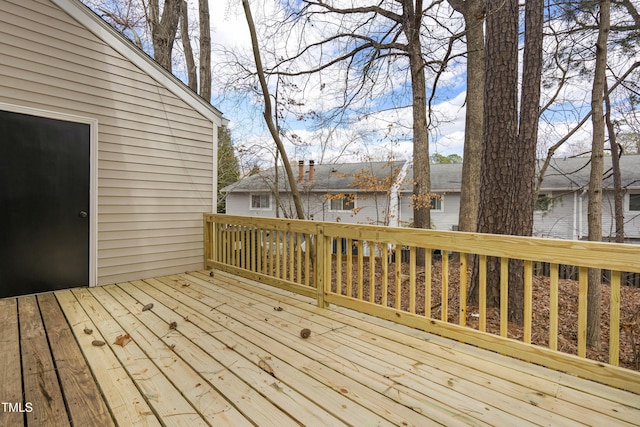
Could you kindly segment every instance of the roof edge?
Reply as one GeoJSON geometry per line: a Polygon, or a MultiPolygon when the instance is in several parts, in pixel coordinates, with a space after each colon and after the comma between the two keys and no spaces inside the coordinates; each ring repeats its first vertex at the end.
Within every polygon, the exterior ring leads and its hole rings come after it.
{"type": "Polygon", "coordinates": [[[227,124],[228,120],[224,118],[222,112],[189,89],[178,78],[162,67],[154,60],[96,14],[87,6],[77,0],[50,0],[95,35],[114,49],[166,88],[216,125],[223,126],[227,124]]]}

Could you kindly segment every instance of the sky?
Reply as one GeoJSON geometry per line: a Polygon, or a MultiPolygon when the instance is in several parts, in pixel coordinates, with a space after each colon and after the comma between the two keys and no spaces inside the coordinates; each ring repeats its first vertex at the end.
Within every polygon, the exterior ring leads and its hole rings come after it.
{"type": "MultiPolygon", "coordinates": [[[[351,129],[336,129],[332,133],[336,140],[334,149],[324,154],[325,161],[336,161],[339,154],[342,160],[357,161],[366,156],[381,157],[387,155],[391,149],[395,157],[406,159],[411,156],[412,145],[407,131],[411,128],[411,108],[405,108],[395,112],[389,111],[374,112],[356,123],[352,124],[351,129]],[[347,150],[347,155],[341,148],[341,143],[346,144],[355,138],[354,134],[358,131],[364,133],[372,128],[380,131],[378,137],[368,135],[365,148],[360,144],[352,143],[353,150],[347,150]],[[390,123],[394,129],[388,130],[390,123]]],[[[450,98],[434,106],[440,123],[432,134],[432,151],[447,155],[454,153],[462,155],[464,136],[465,93],[464,88],[465,74],[462,66],[445,74],[444,79],[456,82],[448,88],[450,98]]],[[[220,109],[231,122],[232,137],[237,145],[251,145],[260,141],[264,144],[270,144],[270,138],[261,116],[263,105],[262,99],[237,98],[226,94],[215,98],[211,101],[220,109]]],[[[248,28],[240,2],[226,2],[223,11],[211,1],[212,12],[211,16],[212,38],[213,43],[230,47],[236,51],[249,51],[251,45],[248,28]],[[212,13],[218,9],[221,13],[212,13]]],[[[294,155],[310,158],[315,157],[317,162],[323,155],[313,148],[317,140],[330,133],[330,129],[310,129],[307,122],[289,123],[295,134],[312,146],[302,149],[289,146],[294,155]]],[[[252,12],[256,21],[260,20],[262,15],[272,13],[268,8],[268,2],[252,2],[252,12]]],[[[322,94],[305,96],[305,104],[320,104],[327,100],[322,98],[322,94]]],[[[214,46],[213,63],[222,62],[226,60],[214,46]]]]}
{"type": "MultiPolygon", "coordinates": [[[[392,153],[396,158],[407,159],[411,157],[412,147],[409,131],[411,127],[411,108],[385,110],[394,98],[387,93],[377,105],[381,108],[350,122],[349,126],[314,128],[309,121],[283,118],[291,134],[307,144],[302,148],[296,147],[285,139],[292,162],[302,158],[325,162],[362,160],[366,157],[382,158],[392,153]],[[330,134],[334,142],[324,150],[320,150],[321,142],[326,140],[330,134]]],[[[465,61],[453,62],[444,73],[433,105],[434,115],[437,125],[432,127],[430,135],[430,154],[463,154],[466,83],[465,61]]],[[[256,95],[252,96],[245,94],[235,95],[214,83],[212,102],[229,118],[234,144],[250,153],[254,158],[267,164],[272,161],[273,144],[262,118],[263,101],[256,95]]],[[[252,60],[248,27],[239,1],[211,2],[211,18],[214,73],[232,73],[228,82],[235,78],[232,69],[222,66],[228,59],[228,53],[224,56],[220,47],[224,46],[236,54],[243,53],[252,60]]],[[[591,82],[588,77],[574,80],[562,90],[561,98],[569,101],[558,104],[544,116],[540,126],[539,139],[539,156],[544,157],[547,147],[558,141],[582,118],[581,114],[589,110],[591,82]]],[[[558,155],[579,152],[589,145],[591,137],[591,125],[588,121],[560,151],[558,155]]],[[[306,90],[301,96],[307,108],[320,111],[328,108],[329,98],[316,89],[306,90]]],[[[276,2],[255,0],[251,2],[255,21],[259,23],[263,17],[274,13],[273,6],[276,2]]],[[[291,40],[281,41],[276,47],[284,52],[288,50],[287,43],[294,43],[300,40],[295,34],[291,34],[291,40]]],[[[553,95],[554,87],[548,87],[543,94],[542,105],[553,95]]],[[[320,86],[318,81],[311,80],[310,86],[320,86]]],[[[258,37],[265,36],[259,32],[258,37]]]]}

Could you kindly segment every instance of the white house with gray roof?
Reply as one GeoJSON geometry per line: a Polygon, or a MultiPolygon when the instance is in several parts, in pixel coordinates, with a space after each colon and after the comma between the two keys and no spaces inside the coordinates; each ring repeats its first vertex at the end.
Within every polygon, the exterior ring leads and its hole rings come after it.
{"type": "MultiPolygon", "coordinates": [[[[413,219],[411,201],[413,172],[410,162],[384,162],[306,165],[298,168],[299,186],[308,219],[386,225],[410,226],[413,219]],[[376,182],[383,184],[375,188],[365,183],[373,176],[378,176],[376,182]]],[[[585,239],[587,234],[587,191],[590,170],[588,157],[553,159],[545,175],[534,215],[534,236],[567,239],[585,239]]],[[[271,168],[226,187],[227,213],[265,217],[293,217],[294,210],[284,171],[279,169],[277,196],[281,202],[276,206],[276,170],[271,168]]],[[[431,191],[437,196],[432,201],[431,219],[434,229],[457,230],[462,170],[462,164],[431,164],[431,191]]],[[[630,155],[621,157],[622,186],[625,190],[624,200],[625,232],[628,241],[640,243],[640,155],[630,155]]],[[[607,241],[615,236],[613,189],[610,157],[605,157],[603,213],[603,235],[607,241]]]]}

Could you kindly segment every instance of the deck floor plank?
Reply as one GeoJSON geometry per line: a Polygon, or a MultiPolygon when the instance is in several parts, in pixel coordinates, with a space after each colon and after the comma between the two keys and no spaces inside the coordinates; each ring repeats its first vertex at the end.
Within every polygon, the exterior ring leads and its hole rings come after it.
{"type": "Polygon", "coordinates": [[[115,425],[101,394],[56,299],[52,293],[45,293],[37,296],[42,317],[64,397],[72,424],[76,426],[100,425],[106,427],[115,425]]]}
{"type": "MultiPolygon", "coordinates": [[[[440,362],[431,363],[436,367],[428,370],[419,369],[430,362],[424,360],[424,354],[416,355],[412,361],[405,357],[406,348],[397,345],[386,350],[362,341],[352,336],[345,336],[344,329],[352,327],[345,323],[332,322],[332,329],[328,332],[322,333],[313,341],[319,348],[314,350],[330,366],[337,368],[344,365],[344,359],[356,361],[360,369],[354,372],[355,377],[368,370],[369,374],[363,377],[362,381],[369,387],[384,394],[399,393],[414,399],[414,407],[425,412],[434,410],[425,406],[425,402],[439,402],[439,407],[448,407],[457,411],[464,407],[470,418],[477,418],[479,422],[489,422],[504,425],[526,425],[533,422],[520,418],[518,414],[527,413],[528,419],[535,419],[537,423],[545,420],[556,425],[579,425],[568,420],[560,420],[543,410],[532,406],[529,402],[521,402],[499,390],[492,391],[483,385],[477,385],[467,381],[466,377],[472,373],[470,369],[459,369],[457,373],[450,374],[442,372],[437,368],[440,362]],[[459,382],[464,386],[458,387],[459,382]]],[[[291,330],[301,320],[307,318],[302,312],[300,318],[290,310],[275,313],[269,308],[260,315],[277,317],[280,330],[291,330]]],[[[277,300],[268,300],[263,296],[253,302],[243,301],[255,307],[277,305],[277,300]]],[[[251,291],[246,293],[234,287],[233,299],[250,298],[251,291]]],[[[223,288],[216,290],[216,295],[233,296],[223,288]]]]}
{"type": "MultiPolygon", "coordinates": [[[[463,412],[449,404],[439,403],[398,384],[389,376],[363,364],[364,354],[340,354],[346,349],[333,346],[332,341],[323,339],[322,333],[316,334],[316,327],[303,319],[297,323],[284,322],[283,318],[288,310],[277,311],[272,308],[276,305],[244,300],[242,304],[251,306],[256,311],[250,314],[245,310],[241,310],[242,305],[229,295],[225,295],[225,290],[221,287],[214,292],[198,287],[197,279],[191,279],[195,282],[186,292],[198,292],[208,295],[197,298],[202,301],[208,300],[219,306],[219,311],[245,326],[245,334],[250,334],[252,329],[272,338],[263,344],[265,348],[273,348],[273,340],[295,350],[294,354],[289,356],[290,360],[316,376],[327,385],[343,392],[361,405],[379,413],[398,425],[405,423],[420,425],[427,423],[439,423],[445,425],[482,425],[486,422],[469,414],[471,410],[463,412]],[[312,337],[303,341],[299,336],[300,328],[308,326],[313,330],[312,337]],[[321,341],[328,345],[328,349],[321,347],[321,341]],[[268,307],[262,312],[260,306],[268,307]],[[415,416],[421,414],[422,419],[415,416]]],[[[286,354],[287,348],[280,348],[276,353],[281,355],[286,354]]],[[[256,342],[260,337],[253,337],[251,342],[256,342]]],[[[238,295],[238,301],[243,300],[242,296],[238,295]]],[[[510,421],[514,421],[516,417],[510,417],[510,421]]],[[[484,406],[481,411],[487,412],[484,406]]]]}
{"type": "Polygon", "coordinates": [[[58,380],[37,302],[36,297],[32,295],[18,298],[18,307],[20,318],[21,353],[22,359],[25,402],[31,402],[33,411],[26,411],[27,424],[64,426],[70,424],[58,380]]]}
{"type": "Polygon", "coordinates": [[[112,316],[111,307],[102,306],[92,295],[92,290],[84,288],[77,288],[72,291],[78,298],[85,311],[92,313],[92,318],[100,333],[106,338],[106,342],[127,372],[137,385],[154,412],[163,420],[166,425],[190,427],[206,426],[207,422],[197,412],[182,395],[181,391],[176,388],[150,359],[137,342],[132,340],[127,345],[118,345],[115,340],[119,337],[128,333],[112,316]]]}
{"type": "MultiPolygon", "coordinates": [[[[159,292],[154,292],[147,283],[136,282],[136,285],[123,287],[125,291],[135,298],[147,298],[154,301],[154,308],[160,316],[168,316],[172,313],[181,319],[189,318],[189,322],[182,322],[179,327],[180,332],[188,339],[195,342],[231,374],[236,375],[260,394],[261,399],[248,405],[243,405],[243,411],[253,419],[258,414],[263,417],[271,412],[267,419],[255,420],[260,426],[268,422],[277,425],[288,425],[292,420],[294,425],[298,423],[305,425],[318,425],[324,423],[328,423],[332,425],[340,425],[341,423],[312,401],[308,400],[269,373],[265,365],[259,366],[239,354],[236,346],[219,340],[216,331],[222,328],[218,325],[208,321],[196,312],[183,312],[180,306],[175,306],[171,311],[165,305],[177,301],[159,292]],[[139,287],[144,286],[144,293],[139,287]]],[[[264,355],[263,359],[265,364],[272,364],[271,356],[264,355]]]]}
{"type": "Polygon", "coordinates": [[[319,426],[534,425],[559,426],[590,425],[637,425],[640,418],[640,396],[389,322],[339,307],[319,308],[313,300],[225,273],[200,271],[91,288],[79,288],[34,296],[0,299],[0,342],[4,352],[0,367],[0,399],[33,404],[33,413],[0,412],[0,426],[80,425],[157,426],[319,426]],[[133,340],[124,347],[113,344],[116,335],[129,334],[133,340]],[[300,329],[309,327],[312,336],[302,339],[300,329]],[[92,340],[104,340],[105,346],[92,346],[92,340]],[[150,310],[141,310],[147,303],[154,303],[150,310]],[[48,395],[50,407],[44,408],[48,395]]]}
{"type": "MultiPolygon", "coordinates": [[[[195,344],[190,342],[185,345],[178,346],[172,338],[180,335],[180,330],[169,331],[169,323],[157,316],[152,309],[144,313],[137,310],[129,311],[130,307],[137,305],[137,301],[123,291],[118,287],[112,287],[108,289],[93,289],[92,293],[99,301],[112,307],[122,326],[129,331],[132,337],[139,345],[143,346],[149,356],[169,379],[180,389],[184,391],[185,396],[210,424],[217,425],[232,425],[243,426],[251,424],[243,414],[234,406],[211,384],[203,379],[199,372],[187,363],[180,355],[183,350],[193,348],[195,344]],[[121,308],[116,306],[116,301],[122,304],[121,308]]],[[[203,355],[198,364],[202,366],[207,366],[207,370],[216,372],[219,376],[222,369],[210,364],[208,355],[203,355]]],[[[224,386],[231,388],[241,384],[228,384],[224,386]]],[[[156,311],[158,306],[153,306],[156,311]]]]}
{"type": "MultiPolygon", "coordinates": [[[[285,292],[274,292],[220,272],[214,280],[201,272],[194,272],[189,275],[208,282],[222,281],[220,286],[228,288],[239,294],[254,295],[262,301],[270,297],[283,304],[287,304],[292,311],[296,310],[302,318],[310,318],[309,312],[315,316],[314,321],[321,322],[323,317],[329,319],[322,325],[334,328],[342,322],[351,325],[343,331],[353,339],[364,336],[375,346],[385,342],[391,347],[406,346],[408,351],[414,350],[425,360],[432,360],[436,369],[450,367],[448,374],[457,376],[465,367],[470,369],[464,374],[465,378],[485,387],[493,382],[497,384],[496,391],[508,395],[511,389],[507,385],[524,387],[530,391],[527,402],[532,406],[537,405],[550,413],[556,423],[559,418],[568,419],[575,418],[591,424],[590,418],[606,421],[610,424],[623,424],[636,425],[640,415],[640,398],[633,393],[612,388],[484,350],[463,344],[348,310],[323,310],[285,292]]],[[[486,389],[480,398],[477,394],[473,398],[483,400],[487,395],[486,389]]]]}
{"type": "Polygon", "coordinates": [[[129,376],[109,346],[93,346],[92,341],[102,341],[106,343],[108,339],[102,336],[89,315],[83,308],[71,290],[65,290],[54,293],[69,322],[82,351],[89,364],[114,418],[119,426],[157,426],[161,425],[134,382],[129,376]],[[92,334],[84,334],[84,328],[93,330],[92,334]]]}
{"type": "MultiPolygon", "coordinates": [[[[273,383],[273,378],[268,378],[270,384],[277,384],[278,396],[285,390],[292,394],[291,389],[299,390],[292,396],[300,396],[295,399],[293,408],[288,404],[295,417],[306,425],[310,425],[303,417],[302,411],[317,410],[315,401],[324,408],[319,414],[321,418],[332,425],[338,425],[338,421],[330,422],[336,417],[351,425],[390,425],[383,418],[376,416],[373,412],[353,403],[348,397],[318,381],[304,372],[305,361],[301,359],[299,354],[294,354],[295,366],[282,360],[290,347],[283,346],[263,334],[256,333],[252,328],[248,328],[223,314],[210,309],[222,303],[215,302],[211,305],[206,304],[206,297],[194,299],[189,290],[179,291],[175,289],[166,296],[153,293],[158,299],[174,298],[184,304],[179,310],[191,319],[197,319],[198,324],[211,329],[210,334],[220,341],[225,348],[232,349],[247,359],[254,368],[263,364],[267,364],[278,382],[273,383]],[[307,402],[302,405],[297,402],[307,402]]],[[[159,281],[148,281],[151,285],[166,292],[167,286],[159,281]]],[[[273,394],[270,387],[266,387],[265,392],[273,394]]]]}
{"type": "Polygon", "coordinates": [[[18,309],[17,299],[0,299],[0,348],[2,348],[4,361],[0,365],[0,400],[3,406],[0,410],[0,425],[13,426],[19,427],[24,425],[24,414],[18,410],[24,407],[22,382],[19,334],[18,309]],[[20,404],[20,408],[15,407],[20,404]],[[12,408],[7,407],[11,404],[12,408]]]}

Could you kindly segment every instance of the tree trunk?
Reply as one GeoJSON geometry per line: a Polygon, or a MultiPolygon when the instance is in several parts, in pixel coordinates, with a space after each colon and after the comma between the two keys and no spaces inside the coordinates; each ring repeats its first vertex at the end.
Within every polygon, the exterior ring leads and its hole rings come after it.
{"type": "Polygon", "coordinates": [[[210,23],[209,5],[208,0],[199,0],[200,52],[200,64],[199,68],[200,82],[200,90],[199,95],[209,103],[211,99],[211,46],[210,23]]]}
{"type": "MultiPolygon", "coordinates": [[[[514,165],[512,179],[515,199],[512,228],[509,234],[525,236],[531,236],[533,231],[533,214],[535,202],[535,191],[534,187],[539,118],[539,112],[543,58],[543,30],[544,0],[530,0],[525,3],[525,29],[524,40],[523,73],[520,103],[520,116],[517,146],[514,150],[518,155],[518,160],[514,165]]],[[[520,325],[524,319],[524,262],[520,260],[511,260],[509,267],[509,318],[520,325]]]]}
{"type": "Polygon", "coordinates": [[[412,90],[413,138],[413,178],[414,182],[413,199],[414,227],[427,229],[431,227],[430,210],[430,183],[429,142],[427,124],[426,84],[420,37],[422,2],[418,1],[415,7],[412,0],[402,0],[403,12],[403,31],[407,39],[407,49],[411,74],[412,90]]]}
{"type": "MultiPolygon", "coordinates": [[[[615,243],[624,243],[624,213],[623,202],[624,192],[622,186],[620,164],[620,157],[622,153],[617,141],[615,128],[611,118],[611,107],[610,98],[608,94],[605,95],[605,104],[606,108],[605,119],[609,138],[612,164],[614,199],[615,236],[615,243]]],[[[605,93],[608,93],[607,83],[605,78],[605,93]]]]}
{"type": "MultiPolygon", "coordinates": [[[[516,0],[488,0],[487,7],[485,62],[484,121],[481,186],[478,222],[478,231],[484,233],[511,234],[516,222],[516,212],[514,208],[520,199],[513,181],[521,178],[514,175],[520,158],[517,148],[518,112],[518,5],[516,0]]],[[[491,259],[487,266],[487,297],[488,303],[495,306],[499,305],[500,285],[500,269],[499,260],[491,259]]]]}
{"type": "MultiPolygon", "coordinates": [[[[610,0],[600,0],[600,18],[598,36],[596,47],[596,60],[592,93],[592,118],[593,132],[590,180],[588,194],[588,240],[593,241],[602,241],[602,207],[603,165],[605,130],[603,107],[603,102],[605,86],[607,55],[607,43],[610,24],[610,0]]],[[[600,333],[601,311],[600,301],[601,291],[601,271],[597,269],[589,269],[587,324],[587,345],[592,348],[599,349],[600,345],[600,333]]]]}
{"type": "Polygon", "coordinates": [[[148,19],[151,30],[152,39],[154,50],[154,59],[163,67],[171,72],[172,70],[172,51],[180,15],[181,4],[182,0],[164,0],[162,14],[159,13],[159,5],[158,0],[150,0],[149,7],[148,19]]]}
{"type": "Polygon", "coordinates": [[[467,82],[465,135],[462,172],[461,195],[458,227],[459,231],[475,232],[477,228],[477,222],[480,191],[480,180],[483,130],[484,74],[484,25],[485,2],[481,0],[448,0],[452,7],[464,16],[467,48],[467,82]]]}
{"type": "Polygon", "coordinates": [[[304,212],[299,191],[297,185],[284,145],[274,123],[271,101],[265,76],[259,49],[255,27],[248,0],[241,0],[250,32],[255,63],[262,91],[265,104],[265,110],[263,114],[269,130],[278,150],[282,156],[282,160],[290,187],[298,219],[304,219],[304,212]]]}
{"type": "Polygon", "coordinates": [[[183,0],[182,3],[180,17],[180,34],[184,52],[186,67],[187,69],[188,85],[193,91],[197,93],[198,89],[196,68],[190,39],[188,19],[188,5],[186,0],[183,0]]]}

